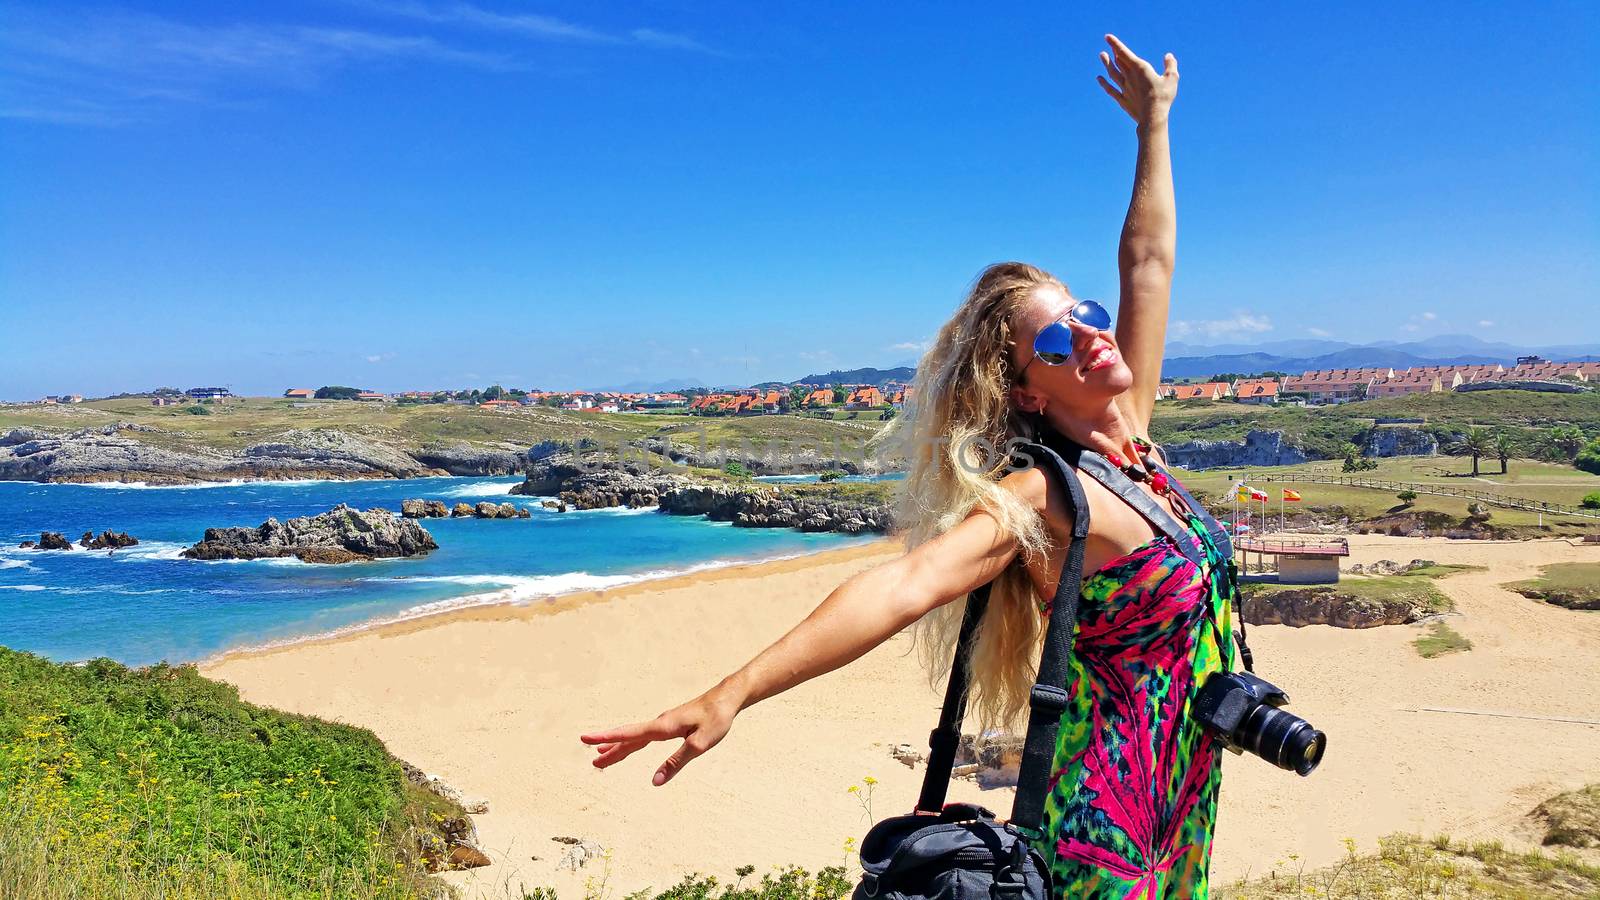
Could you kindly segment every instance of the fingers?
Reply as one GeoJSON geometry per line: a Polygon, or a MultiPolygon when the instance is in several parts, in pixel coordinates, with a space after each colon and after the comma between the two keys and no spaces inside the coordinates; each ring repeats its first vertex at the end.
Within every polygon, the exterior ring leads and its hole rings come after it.
{"type": "Polygon", "coordinates": [[[597,768],[603,769],[623,760],[650,742],[642,741],[637,741],[606,744],[596,748],[598,754],[592,761],[592,765],[597,768]]]}
{"type": "Polygon", "coordinates": [[[1113,98],[1119,105],[1126,109],[1126,107],[1123,96],[1119,91],[1110,84],[1104,76],[1097,76],[1097,82],[1109,96],[1113,98]]]}
{"type": "Polygon", "coordinates": [[[1164,57],[1164,65],[1163,78],[1178,79],[1178,72],[1177,61],[1174,54],[1168,52],[1164,57]]]}
{"type": "Polygon", "coordinates": [[[1135,65],[1142,68],[1153,74],[1155,70],[1148,63],[1134,53],[1114,35],[1108,34],[1104,37],[1113,50],[1119,67],[1124,70],[1135,65]]]}
{"type": "Polygon", "coordinates": [[[1105,68],[1110,80],[1120,87],[1126,87],[1123,73],[1118,70],[1112,60],[1111,56],[1107,53],[1102,51],[1099,55],[1099,58],[1105,68]]]}
{"type": "Polygon", "coordinates": [[[653,776],[652,782],[654,786],[662,786],[672,779],[685,765],[709,749],[696,735],[690,735],[683,743],[662,765],[653,776]]]}
{"type": "Polygon", "coordinates": [[[583,743],[593,745],[637,740],[642,738],[648,740],[661,740],[681,736],[681,732],[661,717],[647,721],[635,723],[604,731],[580,735],[580,739],[583,743]]]}

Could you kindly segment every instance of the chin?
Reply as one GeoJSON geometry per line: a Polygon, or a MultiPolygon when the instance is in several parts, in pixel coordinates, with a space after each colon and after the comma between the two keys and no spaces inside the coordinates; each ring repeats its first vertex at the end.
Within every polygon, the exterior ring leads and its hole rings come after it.
{"type": "Polygon", "coordinates": [[[1131,388],[1134,380],[1131,369],[1119,359],[1114,364],[1085,374],[1084,379],[1085,387],[1115,396],[1125,392],[1131,388]]]}

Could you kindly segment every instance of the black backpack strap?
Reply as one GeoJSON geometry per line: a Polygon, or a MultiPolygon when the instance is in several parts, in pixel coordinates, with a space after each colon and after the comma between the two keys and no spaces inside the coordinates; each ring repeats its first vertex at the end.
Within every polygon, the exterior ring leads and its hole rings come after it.
{"type": "MultiPolygon", "coordinates": [[[[1024,444],[1016,450],[1020,457],[1040,466],[1047,476],[1061,482],[1074,523],[1072,537],[1051,608],[1037,682],[1031,694],[1029,726],[1025,741],[1012,822],[1036,834],[1042,816],[1060,721],[1067,699],[1064,685],[1076,626],[1085,541],[1090,528],[1089,509],[1082,487],[1068,461],[1054,451],[1039,444],[1024,444]]],[[[967,691],[970,680],[970,656],[978,625],[986,610],[991,586],[987,584],[969,594],[938,725],[930,735],[930,754],[916,810],[936,814],[943,808],[966,709],[967,691]]]]}
{"type": "Polygon", "coordinates": [[[1036,837],[1042,821],[1061,718],[1068,701],[1066,683],[1077,624],[1086,539],[1090,529],[1090,511],[1083,489],[1075,471],[1083,454],[1079,447],[1065,446],[1066,457],[1043,444],[1025,444],[1020,448],[1047,476],[1056,478],[1065,493],[1073,520],[1073,530],[1051,608],[1037,679],[1030,696],[1030,713],[1010,823],[1031,837],[1036,837]]]}
{"type": "Polygon", "coordinates": [[[929,737],[930,752],[920,795],[915,810],[937,814],[943,807],[959,743],[967,702],[967,688],[970,681],[970,655],[977,628],[987,607],[992,584],[985,584],[968,595],[956,646],[939,722],[929,737]]]}

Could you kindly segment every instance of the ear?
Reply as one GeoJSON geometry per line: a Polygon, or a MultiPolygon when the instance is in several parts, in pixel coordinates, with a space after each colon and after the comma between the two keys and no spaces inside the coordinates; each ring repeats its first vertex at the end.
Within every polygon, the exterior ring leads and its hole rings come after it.
{"type": "Polygon", "coordinates": [[[1010,400],[1015,407],[1023,412],[1034,413],[1043,413],[1045,402],[1043,398],[1037,395],[1025,386],[1013,385],[1010,389],[1010,400]]]}

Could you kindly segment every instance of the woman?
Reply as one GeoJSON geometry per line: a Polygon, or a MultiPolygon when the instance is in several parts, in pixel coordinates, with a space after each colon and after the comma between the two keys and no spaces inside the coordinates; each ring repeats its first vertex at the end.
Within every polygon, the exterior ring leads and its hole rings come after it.
{"type": "MultiPolygon", "coordinates": [[[[596,767],[613,765],[653,741],[684,739],[653,776],[658,787],[723,739],[740,710],[854,660],[909,625],[921,623],[920,647],[936,680],[947,663],[964,605],[949,602],[994,579],[991,599],[973,650],[973,707],[985,725],[1017,722],[1026,705],[1039,652],[1044,610],[1060,576],[1073,523],[1057,486],[1037,467],[1009,473],[976,446],[1002,447],[1015,436],[1061,436],[1139,474],[1132,461],[1160,456],[1145,440],[1159,380],[1174,262],[1175,214],[1166,123],[1179,78],[1174,57],[1168,53],[1160,73],[1109,34],[1099,83],[1137,125],[1138,151],[1134,189],[1119,247],[1121,295],[1115,332],[1101,309],[1080,304],[1054,276],[1022,263],[1004,263],[986,269],[918,367],[914,408],[894,424],[894,435],[910,463],[900,518],[911,548],[904,556],[849,579],[789,633],[710,691],[649,721],[581,736],[597,750],[596,767]]],[[[1077,639],[1039,849],[1050,864],[1058,897],[1204,896],[1220,767],[1216,743],[1189,715],[1189,701],[1205,677],[1232,664],[1229,607],[1212,575],[1228,562],[1159,476],[1139,485],[1189,526],[1209,557],[1199,569],[1126,502],[1089,477],[1082,480],[1091,514],[1077,639]]]]}

